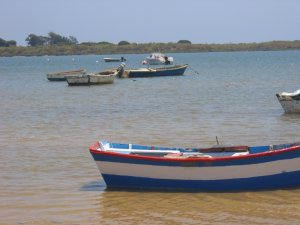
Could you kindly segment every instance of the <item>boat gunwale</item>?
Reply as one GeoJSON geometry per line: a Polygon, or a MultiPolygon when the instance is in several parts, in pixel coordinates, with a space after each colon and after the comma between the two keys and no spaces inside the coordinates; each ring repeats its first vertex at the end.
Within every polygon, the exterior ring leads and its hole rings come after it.
{"type": "Polygon", "coordinates": [[[285,153],[288,152],[296,151],[300,151],[300,145],[290,147],[277,150],[270,150],[262,152],[244,155],[233,156],[215,157],[210,158],[206,157],[201,158],[197,157],[183,158],[167,158],[163,157],[147,156],[141,155],[127,154],[110,151],[100,150],[97,149],[100,148],[99,142],[96,142],[96,143],[90,146],[89,149],[90,153],[101,155],[113,156],[123,158],[128,158],[140,160],[156,161],[171,162],[207,162],[226,161],[255,158],[259,157],[272,156],[285,153]]]}

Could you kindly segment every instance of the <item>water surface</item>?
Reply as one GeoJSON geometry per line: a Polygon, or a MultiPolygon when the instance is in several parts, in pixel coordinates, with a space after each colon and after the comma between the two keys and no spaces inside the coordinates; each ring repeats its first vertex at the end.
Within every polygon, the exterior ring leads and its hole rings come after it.
{"type": "MultiPolygon", "coordinates": [[[[91,73],[118,65],[103,62],[103,58],[111,55],[22,57],[0,58],[0,188],[0,224],[99,224],[196,224],[297,224],[300,220],[300,189],[229,193],[185,193],[108,191],[88,150],[88,146],[101,139],[118,142],[168,146],[194,147],[214,145],[216,135],[222,144],[263,145],[300,141],[300,115],[285,115],[274,94],[281,91],[294,91],[300,88],[300,51],[205,53],[171,54],[177,63],[186,63],[190,65],[184,76],[174,77],[131,79],[118,79],[111,85],[84,87],[68,87],[66,82],[50,82],[45,78],[48,72],[85,68],[91,73]]],[[[126,67],[140,67],[142,61],[147,55],[123,55],[127,60],[126,67]]]]}

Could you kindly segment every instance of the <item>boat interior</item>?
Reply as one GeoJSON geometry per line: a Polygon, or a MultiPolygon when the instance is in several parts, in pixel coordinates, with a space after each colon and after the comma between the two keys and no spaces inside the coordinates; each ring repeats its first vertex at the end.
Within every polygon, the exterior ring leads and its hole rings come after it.
{"type": "Polygon", "coordinates": [[[300,142],[293,143],[272,145],[260,146],[253,146],[251,147],[242,145],[240,146],[228,146],[216,145],[209,148],[170,148],[154,146],[147,146],[131,144],[113,143],[105,141],[100,141],[98,150],[107,151],[125,154],[131,154],[145,156],[151,156],[173,158],[179,158],[186,157],[184,158],[195,157],[205,157],[212,158],[217,157],[236,156],[252,154],[260,153],[270,151],[279,150],[295,146],[300,146],[300,142]]]}

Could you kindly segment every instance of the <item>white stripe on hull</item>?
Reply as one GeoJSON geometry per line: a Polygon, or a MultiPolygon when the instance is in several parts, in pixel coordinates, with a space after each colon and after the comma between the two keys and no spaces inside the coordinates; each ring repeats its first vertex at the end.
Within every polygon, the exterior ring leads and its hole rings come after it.
{"type": "Polygon", "coordinates": [[[151,165],[135,164],[112,162],[108,162],[96,161],[98,167],[101,173],[106,174],[126,176],[142,177],[158,179],[165,179],[188,180],[216,180],[231,179],[246,178],[264,176],[279,174],[286,172],[300,171],[300,158],[295,158],[293,159],[281,160],[263,163],[255,164],[244,165],[209,167],[199,167],[161,166],[151,165]]]}

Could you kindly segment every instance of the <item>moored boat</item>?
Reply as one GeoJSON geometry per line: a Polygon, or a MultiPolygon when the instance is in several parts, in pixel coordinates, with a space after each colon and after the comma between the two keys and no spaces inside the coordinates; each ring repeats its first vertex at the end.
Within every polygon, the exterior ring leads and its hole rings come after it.
{"type": "Polygon", "coordinates": [[[50,73],[47,74],[47,79],[50,81],[65,81],[67,76],[83,75],[87,72],[86,71],[85,69],[77,69],[79,70],[74,70],[58,72],[50,73]]]}
{"type": "Polygon", "coordinates": [[[120,76],[120,74],[124,72],[125,63],[121,63],[117,68],[100,72],[96,73],[91,73],[83,75],[73,76],[67,76],[66,79],[68,83],[69,86],[79,86],[88,85],[105,84],[109,84],[113,83],[116,76],[120,76]]]}
{"type": "Polygon", "coordinates": [[[148,58],[147,56],[145,60],[143,60],[143,64],[156,65],[166,65],[173,64],[173,57],[170,57],[165,55],[161,53],[152,53],[148,58]]]}
{"type": "Polygon", "coordinates": [[[104,71],[106,72],[92,73],[86,75],[72,76],[65,77],[69,86],[78,86],[87,85],[106,84],[110,84],[114,82],[114,80],[118,73],[118,71],[104,71]]]}
{"type": "Polygon", "coordinates": [[[286,113],[300,113],[300,89],[292,93],[284,92],[278,93],[276,94],[277,98],[285,112],[286,113]]]}
{"type": "Polygon", "coordinates": [[[153,77],[172,76],[178,76],[183,75],[185,71],[188,66],[187,64],[182,64],[184,65],[178,65],[170,67],[154,68],[147,68],[131,69],[125,70],[123,74],[120,76],[123,78],[130,78],[149,77],[153,77]]]}
{"type": "Polygon", "coordinates": [[[283,144],[279,145],[257,146],[250,147],[246,146],[217,146],[210,148],[195,148],[191,149],[179,148],[169,148],[153,146],[147,146],[128,144],[113,143],[105,141],[100,141],[91,146],[89,149],[97,165],[108,188],[129,189],[159,189],[174,190],[197,191],[223,191],[246,190],[273,189],[277,188],[296,187],[300,187],[300,143],[283,144]]]}
{"type": "Polygon", "coordinates": [[[104,61],[107,62],[124,62],[127,60],[123,57],[119,58],[104,58],[104,61]]]}

